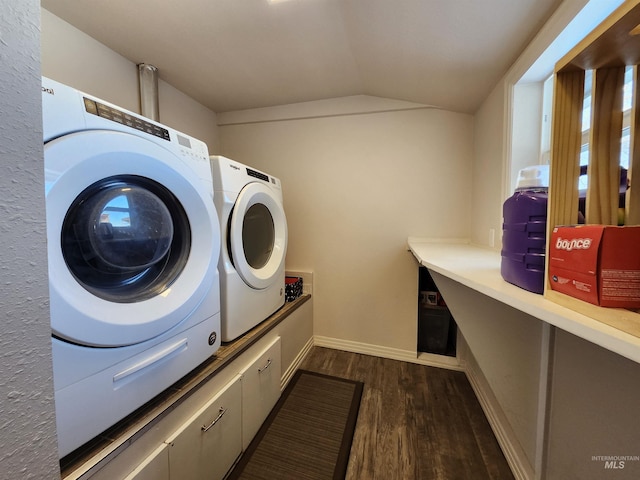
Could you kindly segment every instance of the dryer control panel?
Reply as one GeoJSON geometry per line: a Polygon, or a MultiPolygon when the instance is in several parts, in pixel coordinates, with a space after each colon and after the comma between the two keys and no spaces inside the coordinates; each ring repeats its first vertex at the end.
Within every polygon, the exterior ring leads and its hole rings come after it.
{"type": "Polygon", "coordinates": [[[261,172],[248,168],[246,168],[247,174],[248,175],[252,177],[260,179],[264,181],[269,182],[269,176],[261,172]]]}

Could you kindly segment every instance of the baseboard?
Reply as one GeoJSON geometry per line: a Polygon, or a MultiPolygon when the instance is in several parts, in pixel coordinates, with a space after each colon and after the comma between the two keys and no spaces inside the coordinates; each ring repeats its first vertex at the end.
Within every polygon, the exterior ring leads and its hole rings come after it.
{"type": "Polygon", "coordinates": [[[306,343],[284,373],[281,379],[281,391],[283,391],[288,384],[292,377],[295,372],[306,357],[314,345],[314,340],[312,336],[306,343]]]}
{"type": "Polygon", "coordinates": [[[475,360],[469,355],[464,361],[465,373],[492,429],[516,480],[534,480],[535,476],[534,469],[516,437],[503,411],[475,360]]]}
{"type": "Polygon", "coordinates": [[[410,351],[375,345],[315,335],[314,337],[314,345],[334,349],[392,359],[413,363],[459,371],[463,371],[458,358],[438,355],[420,353],[419,355],[414,351],[410,351]]]}

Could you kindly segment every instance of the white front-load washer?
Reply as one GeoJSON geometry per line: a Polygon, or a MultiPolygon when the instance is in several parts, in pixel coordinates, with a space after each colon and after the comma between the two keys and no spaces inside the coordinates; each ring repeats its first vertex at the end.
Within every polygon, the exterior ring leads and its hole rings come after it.
{"type": "Polygon", "coordinates": [[[221,249],[219,264],[221,296],[221,329],[223,342],[231,341],[263,321],[285,304],[285,260],[287,245],[287,224],[283,206],[282,190],[280,180],[272,176],[222,156],[210,156],[215,191],[214,200],[220,221],[221,249]]]}
{"type": "Polygon", "coordinates": [[[160,393],[215,353],[221,342],[219,278],[217,267],[220,250],[219,222],[213,203],[213,186],[206,144],[165,126],[44,77],[42,84],[46,210],[54,383],[59,456],[66,456],[160,393]]]}

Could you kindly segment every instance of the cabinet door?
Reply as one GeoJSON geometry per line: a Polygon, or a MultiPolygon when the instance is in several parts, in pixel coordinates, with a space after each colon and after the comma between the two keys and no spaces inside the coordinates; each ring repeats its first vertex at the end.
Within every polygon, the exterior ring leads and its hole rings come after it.
{"type": "Polygon", "coordinates": [[[132,472],[126,476],[124,480],[169,480],[169,466],[168,447],[166,444],[162,444],[150,455],[132,472]]]}
{"type": "Polygon", "coordinates": [[[218,480],[223,478],[242,451],[241,430],[241,389],[240,376],[238,375],[177,430],[167,441],[169,445],[169,461],[170,479],[175,480],[218,480]]]}
{"type": "Polygon", "coordinates": [[[242,379],[242,436],[243,450],[245,450],[272,409],[280,396],[281,390],[281,344],[279,336],[255,358],[252,362],[241,371],[242,379]]]}

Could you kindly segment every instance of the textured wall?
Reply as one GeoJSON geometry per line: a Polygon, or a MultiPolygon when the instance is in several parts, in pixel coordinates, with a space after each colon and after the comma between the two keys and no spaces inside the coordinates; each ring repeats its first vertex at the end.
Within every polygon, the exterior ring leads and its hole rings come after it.
{"type": "Polygon", "coordinates": [[[43,176],[40,77],[40,4],[35,0],[0,0],[0,104],[0,159],[2,170],[0,177],[0,234],[3,242],[0,251],[0,354],[2,360],[0,371],[0,468],[2,478],[13,479],[55,478],[59,476],[53,395],[48,295],[43,176]]]}

